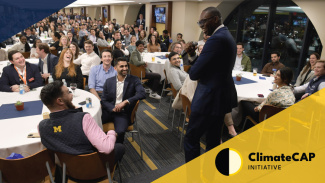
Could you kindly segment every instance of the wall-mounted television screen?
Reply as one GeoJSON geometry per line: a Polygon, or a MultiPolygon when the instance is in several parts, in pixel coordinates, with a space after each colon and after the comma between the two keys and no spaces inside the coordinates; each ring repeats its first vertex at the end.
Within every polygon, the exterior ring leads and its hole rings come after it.
{"type": "Polygon", "coordinates": [[[165,9],[167,8],[163,7],[156,7],[155,10],[156,23],[162,23],[164,24],[166,20],[165,9]]]}

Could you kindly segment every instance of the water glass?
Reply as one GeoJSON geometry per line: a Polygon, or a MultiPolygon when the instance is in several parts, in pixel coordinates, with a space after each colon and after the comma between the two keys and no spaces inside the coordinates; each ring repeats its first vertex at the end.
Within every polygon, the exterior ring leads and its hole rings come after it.
{"type": "Polygon", "coordinates": [[[70,83],[70,88],[71,88],[73,92],[73,95],[75,98],[76,94],[75,96],[75,91],[77,87],[77,84],[75,83],[70,83]]]}

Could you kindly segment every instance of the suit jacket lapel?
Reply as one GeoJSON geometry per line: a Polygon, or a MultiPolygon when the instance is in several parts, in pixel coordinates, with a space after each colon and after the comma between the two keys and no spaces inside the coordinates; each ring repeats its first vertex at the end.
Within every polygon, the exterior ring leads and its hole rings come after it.
{"type": "Polygon", "coordinates": [[[27,63],[26,64],[26,83],[29,83],[29,79],[31,78],[31,69],[27,63]]]}
{"type": "Polygon", "coordinates": [[[40,62],[40,67],[41,73],[45,72],[43,70],[44,62],[40,59],[42,58],[39,58],[40,62]]]}
{"type": "Polygon", "coordinates": [[[13,63],[12,66],[12,72],[14,76],[14,78],[16,82],[14,83],[20,83],[20,79],[19,74],[14,67],[13,63]]]}
{"type": "Polygon", "coordinates": [[[108,87],[112,90],[112,95],[114,103],[115,105],[116,101],[116,83],[117,85],[116,81],[116,77],[113,77],[112,80],[111,84],[108,83],[108,87]]]}
{"type": "Polygon", "coordinates": [[[124,99],[127,89],[129,82],[130,77],[128,76],[127,76],[124,82],[123,92],[123,96],[122,98],[124,101],[124,99]]]}

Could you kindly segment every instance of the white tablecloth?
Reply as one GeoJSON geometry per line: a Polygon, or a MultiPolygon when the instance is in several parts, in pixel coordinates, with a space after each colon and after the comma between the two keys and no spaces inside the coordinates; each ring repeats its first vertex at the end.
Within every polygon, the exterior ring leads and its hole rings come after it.
{"type": "Polygon", "coordinates": [[[53,40],[51,39],[53,38],[49,37],[44,38],[46,37],[40,37],[40,41],[41,39],[42,43],[46,43],[48,44],[53,40]]]}
{"type": "MultiPolygon", "coordinates": [[[[273,85],[274,77],[265,77],[260,74],[256,74],[258,75],[254,77],[252,72],[247,72],[233,71],[232,75],[235,77],[237,73],[242,73],[242,77],[255,81],[256,81],[256,83],[252,83],[239,85],[235,84],[235,85],[237,92],[238,104],[241,100],[255,102],[259,103],[263,102],[272,91],[269,89],[272,89],[273,85]],[[265,96],[263,97],[258,97],[258,94],[262,94],[265,96]],[[265,78],[265,80],[261,79],[260,80],[260,76],[265,78]]],[[[232,114],[235,125],[237,125],[241,122],[242,112],[241,106],[239,104],[239,107],[235,108],[232,110],[232,114]]]]}
{"type": "Polygon", "coordinates": [[[165,79],[164,70],[164,65],[166,61],[169,61],[168,58],[164,59],[159,58],[156,56],[161,56],[165,57],[166,54],[169,54],[169,52],[156,52],[154,53],[143,53],[143,59],[147,64],[147,66],[152,72],[157,73],[161,75],[161,81],[165,79]],[[152,57],[155,57],[155,61],[152,61],[152,57]]]}
{"type": "MultiPolygon", "coordinates": [[[[27,138],[27,135],[32,131],[37,131],[37,127],[40,121],[43,119],[42,114],[37,115],[25,117],[6,119],[0,120],[0,157],[4,158],[8,156],[13,152],[21,154],[25,157],[33,154],[43,149],[44,148],[41,143],[40,138],[27,138]]],[[[82,107],[84,112],[90,113],[100,127],[102,128],[101,115],[102,114],[100,102],[94,95],[86,91],[77,89],[76,92],[77,96],[73,98],[73,103],[76,107],[80,107],[78,103],[85,101],[86,97],[91,97],[93,106],[92,108],[86,108],[85,104],[82,107]]],[[[0,105],[4,104],[15,103],[18,99],[24,102],[40,100],[39,95],[42,87],[36,89],[36,91],[31,91],[22,95],[16,92],[12,93],[4,92],[0,92],[0,105]]],[[[48,108],[44,104],[42,112],[49,112],[48,108]]],[[[13,110],[16,110],[14,106],[13,104],[13,110]]]]}

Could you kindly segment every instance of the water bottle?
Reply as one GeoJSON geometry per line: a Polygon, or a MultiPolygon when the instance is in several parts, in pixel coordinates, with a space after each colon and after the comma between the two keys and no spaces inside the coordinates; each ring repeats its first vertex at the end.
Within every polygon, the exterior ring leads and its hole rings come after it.
{"type": "Polygon", "coordinates": [[[65,79],[62,79],[62,81],[65,87],[66,86],[67,88],[67,84],[65,79]]]}
{"type": "Polygon", "coordinates": [[[48,83],[52,83],[53,81],[53,79],[51,75],[50,75],[48,79],[48,83]]]}
{"type": "Polygon", "coordinates": [[[20,84],[19,88],[19,92],[20,94],[24,94],[25,93],[24,88],[24,84],[20,84]]]}

